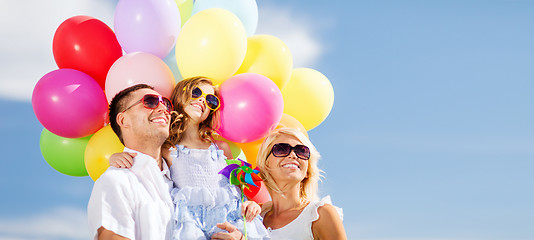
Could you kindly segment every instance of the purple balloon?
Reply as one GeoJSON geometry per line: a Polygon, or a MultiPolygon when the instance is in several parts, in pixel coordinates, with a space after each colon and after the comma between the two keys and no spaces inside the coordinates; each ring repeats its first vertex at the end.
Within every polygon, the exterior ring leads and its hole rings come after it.
{"type": "Polygon", "coordinates": [[[231,77],[221,84],[220,89],[220,95],[222,104],[221,109],[221,126],[219,130],[220,135],[228,140],[241,143],[254,141],[263,138],[271,131],[276,128],[282,117],[283,111],[283,97],[277,85],[271,80],[263,75],[252,73],[243,73],[231,77]]]}
{"type": "Polygon", "coordinates": [[[181,20],[178,7],[174,0],[120,0],[115,9],[114,24],[114,29],[118,40],[124,51],[128,53],[140,51],[150,53],[157,56],[162,59],[172,50],[181,27],[181,20]]]}
{"type": "Polygon", "coordinates": [[[32,97],[32,104],[35,114],[42,125],[49,131],[59,136],[69,138],[78,138],[87,136],[94,133],[105,125],[107,113],[107,100],[99,84],[92,78],[88,75],[80,71],[72,69],[59,69],[48,73],[41,78],[37,83],[34,89],[32,97]]]}

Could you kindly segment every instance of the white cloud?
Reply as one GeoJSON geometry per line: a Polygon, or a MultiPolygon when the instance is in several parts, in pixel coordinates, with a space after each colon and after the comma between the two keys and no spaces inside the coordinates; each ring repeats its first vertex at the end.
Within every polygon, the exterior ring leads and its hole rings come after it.
{"type": "Polygon", "coordinates": [[[294,67],[310,67],[314,65],[321,56],[323,52],[323,47],[316,36],[317,34],[317,23],[310,17],[301,12],[296,11],[295,9],[285,8],[281,6],[267,6],[259,6],[259,19],[256,34],[267,34],[272,35],[282,40],[289,48],[293,56],[294,63],[294,67]]]}
{"type": "Polygon", "coordinates": [[[8,218],[4,217],[0,218],[0,240],[15,239],[25,240],[30,239],[90,239],[89,235],[86,211],[81,209],[69,207],[60,207],[50,211],[28,216],[21,216],[14,218],[8,218]]]}
{"type": "Polygon", "coordinates": [[[99,19],[112,28],[113,11],[115,2],[107,0],[50,0],[44,1],[38,0],[22,1],[0,0],[2,21],[0,28],[2,35],[0,39],[0,97],[14,100],[29,101],[34,87],[37,82],[42,76],[51,71],[57,69],[52,52],[52,41],[56,29],[65,19],[78,15],[88,15],[99,19]]]}

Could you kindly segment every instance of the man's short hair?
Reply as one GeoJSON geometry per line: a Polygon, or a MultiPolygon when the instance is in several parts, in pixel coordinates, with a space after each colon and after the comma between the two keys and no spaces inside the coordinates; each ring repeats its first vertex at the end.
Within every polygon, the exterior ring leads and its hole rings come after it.
{"type": "Polygon", "coordinates": [[[125,103],[128,102],[131,93],[140,89],[155,89],[151,86],[146,84],[137,84],[124,89],[115,95],[112,100],[109,106],[109,121],[112,128],[115,133],[118,137],[122,144],[124,144],[120,127],[117,122],[117,115],[126,108],[125,103]]]}

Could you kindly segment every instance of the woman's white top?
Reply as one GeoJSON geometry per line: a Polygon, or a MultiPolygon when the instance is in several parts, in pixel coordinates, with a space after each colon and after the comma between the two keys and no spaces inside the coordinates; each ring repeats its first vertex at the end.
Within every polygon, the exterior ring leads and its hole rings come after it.
{"type": "MultiPolygon", "coordinates": [[[[288,224],[283,227],[276,229],[271,229],[270,227],[267,229],[270,234],[271,240],[314,240],[313,235],[311,227],[314,221],[318,220],[319,216],[318,212],[318,208],[325,204],[332,204],[331,201],[330,196],[327,196],[322,199],[318,201],[313,201],[308,204],[303,210],[298,217],[288,224]]],[[[343,219],[342,209],[334,206],[336,209],[341,219],[343,219]]],[[[263,216],[270,210],[264,212],[263,216]]]]}
{"type": "Polygon", "coordinates": [[[163,171],[160,170],[154,158],[139,152],[126,148],[123,152],[137,152],[132,168],[118,168],[110,167],[95,181],[88,205],[88,217],[90,229],[93,238],[98,239],[97,230],[102,227],[124,237],[131,239],[170,239],[173,227],[172,217],[173,213],[173,203],[169,192],[172,184],[167,166],[163,160],[163,171]]]}

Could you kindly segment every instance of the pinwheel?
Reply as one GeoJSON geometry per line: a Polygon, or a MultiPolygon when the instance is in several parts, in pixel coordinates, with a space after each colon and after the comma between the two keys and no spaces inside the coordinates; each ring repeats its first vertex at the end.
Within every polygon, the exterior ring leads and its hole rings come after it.
{"type": "MultiPolygon", "coordinates": [[[[258,168],[252,169],[250,164],[246,162],[239,159],[226,159],[227,166],[218,173],[227,177],[231,184],[239,186],[241,190],[241,201],[244,202],[245,192],[245,188],[249,193],[251,192],[250,188],[259,189],[259,185],[262,180],[258,175],[259,171],[260,172],[258,168]]],[[[243,216],[244,227],[245,233],[245,239],[247,239],[246,222],[245,216],[243,216]]]]}

